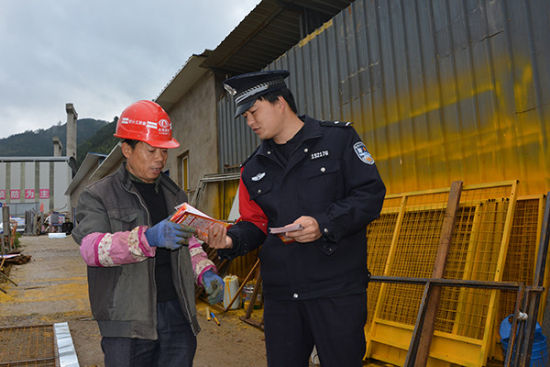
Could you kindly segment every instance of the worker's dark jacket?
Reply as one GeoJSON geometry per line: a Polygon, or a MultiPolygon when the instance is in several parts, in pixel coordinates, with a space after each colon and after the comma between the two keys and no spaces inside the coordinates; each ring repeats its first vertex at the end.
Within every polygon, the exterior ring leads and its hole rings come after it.
{"type": "Polygon", "coordinates": [[[261,272],[265,297],[276,299],[307,299],[364,293],[368,282],[366,230],[367,224],[379,216],[385,194],[385,188],[372,158],[356,132],[348,123],[318,121],[305,116],[301,143],[290,156],[286,164],[282,163],[274,152],[274,143],[270,140],[263,141],[254,154],[243,164],[239,189],[240,221],[228,230],[228,234],[233,240],[233,249],[217,251],[221,256],[229,258],[244,254],[260,245],[261,272]],[[291,223],[301,216],[312,216],[317,220],[322,234],[320,239],[310,243],[283,243],[279,237],[265,233],[268,227],[280,227],[291,223]]]}
{"type": "MultiPolygon", "coordinates": [[[[157,309],[155,275],[155,258],[149,258],[141,262],[111,267],[88,267],[89,296],[93,315],[98,322],[102,337],[125,337],[151,339],[157,339],[157,309]]],[[[151,225],[151,219],[145,203],[134,186],[124,165],[117,172],[90,185],[80,195],[76,213],[76,226],[72,233],[74,239],[79,245],[85,236],[93,232],[112,233],[131,230],[138,226],[151,225]]],[[[183,313],[190,322],[195,335],[200,330],[196,317],[194,286],[194,275],[189,252],[186,246],[171,252],[172,275],[174,286],[183,309],[183,313]]],[[[160,186],[163,191],[169,213],[178,204],[187,201],[186,194],[172,181],[166,175],[161,175],[160,186]]]]}

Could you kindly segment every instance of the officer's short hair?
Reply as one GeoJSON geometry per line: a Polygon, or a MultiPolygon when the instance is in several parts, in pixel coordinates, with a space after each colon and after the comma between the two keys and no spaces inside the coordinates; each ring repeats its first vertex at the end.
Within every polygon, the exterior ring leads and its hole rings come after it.
{"type": "Polygon", "coordinates": [[[276,91],[271,92],[262,96],[258,97],[258,100],[266,100],[271,103],[277,101],[279,96],[283,97],[288,104],[292,111],[297,114],[297,109],[294,97],[291,91],[287,88],[283,88],[276,91]]]}

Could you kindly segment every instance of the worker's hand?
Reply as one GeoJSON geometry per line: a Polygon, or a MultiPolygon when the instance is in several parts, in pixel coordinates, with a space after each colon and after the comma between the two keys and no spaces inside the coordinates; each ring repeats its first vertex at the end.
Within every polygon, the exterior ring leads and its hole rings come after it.
{"type": "Polygon", "coordinates": [[[202,275],[202,283],[206,292],[208,296],[208,300],[211,305],[216,304],[222,301],[224,296],[224,283],[221,277],[217,275],[214,271],[210,269],[203,274],[202,275]]]}
{"type": "Polygon", "coordinates": [[[285,236],[294,240],[301,243],[305,243],[314,241],[320,238],[321,236],[319,225],[316,219],[310,216],[301,216],[291,224],[300,224],[303,228],[299,230],[284,233],[285,236]]]}
{"type": "Polygon", "coordinates": [[[177,249],[183,245],[188,245],[189,238],[194,235],[195,231],[192,227],[187,226],[175,223],[166,219],[146,230],[145,235],[150,246],[166,248],[173,250],[177,249]]]}
{"type": "Polygon", "coordinates": [[[208,237],[206,241],[209,247],[217,249],[221,249],[232,248],[233,245],[231,237],[227,236],[227,228],[220,224],[215,224],[210,226],[208,230],[208,237]]]}

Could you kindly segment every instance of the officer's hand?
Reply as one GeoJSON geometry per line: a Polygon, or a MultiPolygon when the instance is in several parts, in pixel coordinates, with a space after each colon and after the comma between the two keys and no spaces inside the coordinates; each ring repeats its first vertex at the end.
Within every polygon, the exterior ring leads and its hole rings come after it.
{"type": "Polygon", "coordinates": [[[301,243],[305,243],[314,241],[320,238],[321,236],[319,225],[315,218],[308,216],[302,216],[295,220],[292,224],[300,224],[303,228],[299,230],[294,231],[285,233],[285,236],[294,240],[301,243]]]}
{"type": "Polygon", "coordinates": [[[172,222],[166,219],[146,230],[145,235],[150,246],[167,248],[172,250],[177,249],[183,245],[188,245],[189,239],[195,232],[193,228],[172,222]]]}
{"type": "Polygon", "coordinates": [[[200,241],[208,243],[208,232],[200,231],[196,231],[195,235],[196,239],[197,237],[200,241]]]}
{"type": "Polygon", "coordinates": [[[224,296],[224,283],[221,277],[216,274],[213,270],[207,270],[202,276],[202,282],[205,290],[208,296],[208,300],[211,305],[216,304],[222,301],[224,296]]]}
{"type": "Polygon", "coordinates": [[[208,237],[206,241],[209,247],[217,249],[221,249],[232,248],[233,245],[231,237],[227,236],[227,228],[220,224],[215,224],[210,226],[208,230],[208,237]]]}

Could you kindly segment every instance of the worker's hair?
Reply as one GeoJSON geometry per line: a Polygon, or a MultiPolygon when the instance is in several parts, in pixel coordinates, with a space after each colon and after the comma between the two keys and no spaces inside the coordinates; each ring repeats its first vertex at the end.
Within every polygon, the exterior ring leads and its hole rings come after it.
{"type": "Polygon", "coordinates": [[[138,140],[128,139],[124,139],[122,142],[127,144],[131,146],[132,149],[134,149],[136,145],[139,141],[138,140]]]}
{"type": "Polygon", "coordinates": [[[271,92],[257,98],[260,100],[266,100],[270,102],[271,103],[275,102],[278,98],[280,96],[282,96],[288,104],[292,111],[297,114],[297,109],[296,105],[295,100],[292,93],[287,87],[271,92]]]}

